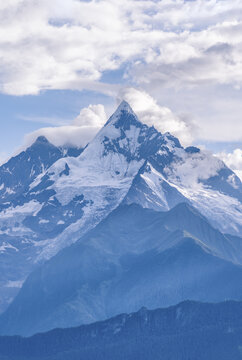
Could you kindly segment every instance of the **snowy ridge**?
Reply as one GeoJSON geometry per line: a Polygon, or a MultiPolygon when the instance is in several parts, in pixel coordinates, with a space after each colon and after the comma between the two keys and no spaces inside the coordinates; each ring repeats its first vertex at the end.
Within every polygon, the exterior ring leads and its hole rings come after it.
{"type": "MultiPolygon", "coordinates": [[[[161,165],[162,160],[158,157],[150,159],[144,171],[139,176],[145,181],[145,186],[140,184],[140,190],[135,189],[144,195],[141,197],[136,197],[132,194],[131,199],[127,198],[126,203],[136,202],[145,207],[154,209],[167,210],[176,204],[185,201],[191,204],[210,220],[215,227],[226,233],[238,234],[242,234],[242,219],[241,184],[239,178],[229,170],[228,170],[223,162],[209,154],[203,153],[187,154],[183,148],[175,149],[176,156],[171,162],[167,162],[165,166],[161,165]],[[226,176],[219,176],[219,172],[226,170],[226,176]],[[236,185],[230,183],[231,176],[235,179],[236,185]],[[213,183],[209,183],[210,178],[214,178],[213,183]],[[217,186],[218,180],[222,183],[217,186]],[[221,186],[224,188],[221,192],[221,186]]],[[[159,151],[158,154],[164,156],[164,152],[159,151]]],[[[169,146],[172,151],[175,150],[169,146]]]]}

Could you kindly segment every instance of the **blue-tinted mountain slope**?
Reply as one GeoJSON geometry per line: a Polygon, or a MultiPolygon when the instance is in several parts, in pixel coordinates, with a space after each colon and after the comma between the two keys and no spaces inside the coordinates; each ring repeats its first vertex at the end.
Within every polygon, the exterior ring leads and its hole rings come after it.
{"type": "Polygon", "coordinates": [[[238,264],[237,251],[224,235],[215,230],[199,212],[187,204],[180,204],[168,212],[156,212],[134,204],[129,206],[120,206],[95,228],[70,247],[63,250],[29,276],[18,295],[0,319],[0,334],[22,334],[27,335],[59,326],[64,327],[101,320],[119,313],[135,311],[144,305],[150,308],[169,305],[188,299],[217,302],[227,299],[242,300],[242,266],[238,264]]]}

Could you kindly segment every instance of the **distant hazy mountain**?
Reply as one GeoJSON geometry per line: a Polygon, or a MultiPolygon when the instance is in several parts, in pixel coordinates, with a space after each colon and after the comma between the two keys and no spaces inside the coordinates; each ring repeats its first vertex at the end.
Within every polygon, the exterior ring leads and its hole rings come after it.
{"type": "MultiPolygon", "coordinates": [[[[242,186],[238,177],[219,160],[213,156],[194,147],[184,149],[177,138],[168,133],[162,135],[155,128],[142,124],[126,102],[122,102],[114,114],[91,142],[83,149],[60,149],[50,144],[45,138],[41,137],[28,149],[12,159],[0,168],[0,188],[1,192],[0,209],[0,311],[5,309],[19,289],[26,278],[38,265],[53,257],[61,250],[78,241],[122,204],[127,205],[138,204],[143,208],[159,211],[168,211],[178,204],[186,202],[198,210],[213,226],[211,241],[205,240],[199,229],[193,230],[191,237],[183,226],[178,227],[178,238],[191,238],[202,252],[208,246],[212,253],[222,261],[231,262],[237,267],[241,262],[241,242],[239,237],[242,233],[242,186]],[[197,241],[196,230],[200,242],[206,244],[204,249],[197,241]],[[228,232],[229,236],[221,235],[228,232]]],[[[153,249],[157,249],[158,245],[166,239],[165,231],[159,238],[154,239],[153,249]]],[[[174,236],[170,234],[172,238],[171,244],[175,244],[174,236]]],[[[183,224],[182,214],[179,224],[183,224]]],[[[101,318],[105,312],[100,311],[101,318]]]]}
{"type": "Polygon", "coordinates": [[[242,302],[227,302],[215,304],[198,303],[187,301],[176,306],[165,309],[159,309],[151,311],[143,308],[136,313],[128,314],[123,314],[105,321],[70,329],[59,329],[46,333],[36,335],[30,338],[12,337],[0,337],[0,358],[6,360],[112,360],[132,360],[136,359],[149,360],[189,360],[240,360],[242,355],[242,302]]]}
{"type": "Polygon", "coordinates": [[[187,299],[214,302],[230,299],[242,300],[242,261],[242,239],[236,243],[212,227],[202,215],[188,204],[182,203],[166,213],[143,208],[136,204],[120,206],[98,225],[70,247],[64,249],[30,275],[17,296],[6,312],[0,318],[0,333],[29,335],[58,327],[66,327],[105,319],[123,312],[137,311],[140,307],[145,306],[151,309],[174,304],[187,299]]]}

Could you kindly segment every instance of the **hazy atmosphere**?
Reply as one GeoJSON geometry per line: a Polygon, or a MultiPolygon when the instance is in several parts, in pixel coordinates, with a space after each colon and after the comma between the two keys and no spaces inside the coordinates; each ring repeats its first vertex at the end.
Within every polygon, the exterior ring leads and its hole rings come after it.
{"type": "Polygon", "coordinates": [[[0,0],[0,360],[242,360],[242,74],[242,0],[0,0]]]}

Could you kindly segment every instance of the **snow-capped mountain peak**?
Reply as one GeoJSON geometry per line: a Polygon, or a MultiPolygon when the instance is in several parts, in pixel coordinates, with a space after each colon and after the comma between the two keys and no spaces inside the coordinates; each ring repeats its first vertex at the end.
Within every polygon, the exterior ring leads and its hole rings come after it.
{"type": "MultiPolygon", "coordinates": [[[[0,204],[0,245],[5,253],[13,253],[15,247],[19,261],[19,278],[11,278],[11,281],[22,281],[30,270],[40,261],[50,258],[63,248],[78,240],[82,235],[95,226],[122,203],[137,203],[143,207],[161,211],[168,210],[182,202],[190,203],[223,232],[229,232],[233,234],[240,234],[242,230],[241,217],[241,182],[231,170],[212,156],[194,147],[184,149],[177,138],[168,133],[161,134],[152,126],[150,127],[140,121],[127,102],[123,101],[104,126],[84,150],[74,149],[72,157],[68,149],[61,149],[54,146],[44,137],[38,137],[33,145],[0,168],[0,194],[7,194],[0,204]]],[[[4,285],[8,275],[3,276],[4,285]]]]}
{"type": "Polygon", "coordinates": [[[141,127],[142,125],[137,116],[134,112],[130,105],[124,100],[123,100],[118,107],[114,113],[107,122],[106,125],[110,124],[114,124],[118,127],[122,127],[124,128],[129,126],[132,124],[141,127]]]}

